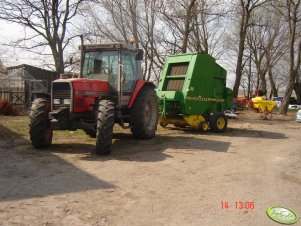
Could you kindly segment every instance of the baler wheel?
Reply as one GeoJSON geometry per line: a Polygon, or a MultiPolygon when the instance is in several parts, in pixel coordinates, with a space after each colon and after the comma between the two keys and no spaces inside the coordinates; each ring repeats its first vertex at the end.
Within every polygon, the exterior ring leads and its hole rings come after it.
{"type": "Polygon", "coordinates": [[[131,131],[136,138],[141,139],[149,139],[153,137],[155,133],[157,127],[158,119],[158,108],[157,97],[155,91],[152,87],[145,86],[140,92],[134,103],[133,107],[131,111],[131,127],[132,125],[131,131]]]}
{"type": "Polygon", "coordinates": [[[101,155],[105,155],[110,154],[111,150],[113,132],[114,120],[114,104],[112,101],[108,100],[100,100],[99,103],[97,120],[96,139],[96,153],[101,155]]]}
{"type": "Polygon", "coordinates": [[[174,124],[175,127],[184,129],[185,127],[186,129],[186,125],[174,124]]]}
{"type": "Polygon", "coordinates": [[[165,122],[160,122],[160,126],[164,128],[169,124],[165,122]]]}
{"type": "Polygon", "coordinates": [[[51,101],[46,98],[36,98],[33,102],[30,110],[29,117],[29,129],[30,139],[32,143],[33,146],[40,149],[49,147],[51,145],[52,141],[53,132],[51,128],[50,121],[48,117],[48,113],[50,112],[50,102],[51,101]]]}
{"type": "Polygon", "coordinates": [[[213,132],[218,133],[222,133],[226,131],[227,127],[227,120],[225,114],[221,112],[216,112],[211,115],[209,121],[210,130],[213,132]]]}
{"type": "Polygon", "coordinates": [[[201,122],[199,126],[199,130],[203,132],[207,131],[209,128],[208,122],[204,121],[205,122],[201,122]]]}

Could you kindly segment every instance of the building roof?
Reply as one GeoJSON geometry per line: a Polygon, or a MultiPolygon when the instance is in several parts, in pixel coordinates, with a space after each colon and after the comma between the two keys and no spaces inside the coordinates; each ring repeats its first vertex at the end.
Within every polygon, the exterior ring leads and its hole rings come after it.
{"type": "Polygon", "coordinates": [[[6,68],[7,70],[8,71],[16,69],[25,68],[30,68],[43,71],[45,72],[54,73],[56,74],[56,72],[51,70],[46,70],[41,68],[26,64],[20,64],[22,65],[11,66],[6,68]]]}

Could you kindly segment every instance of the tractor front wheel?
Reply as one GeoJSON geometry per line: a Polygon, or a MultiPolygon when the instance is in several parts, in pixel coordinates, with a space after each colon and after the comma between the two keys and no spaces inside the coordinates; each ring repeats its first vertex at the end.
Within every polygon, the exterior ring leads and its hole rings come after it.
{"type": "Polygon", "coordinates": [[[84,129],[84,132],[92,138],[96,138],[96,131],[92,129],[84,129]]]}
{"type": "Polygon", "coordinates": [[[51,145],[52,141],[53,132],[51,128],[50,121],[48,115],[50,111],[50,101],[46,98],[36,98],[33,102],[30,110],[29,117],[29,129],[30,139],[32,143],[33,146],[40,149],[49,147],[51,145]]]}
{"type": "Polygon", "coordinates": [[[221,133],[225,132],[227,128],[227,120],[225,114],[221,112],[215,112],[217,113],[213,113],[210,117],[209,122],[210,129],[212,132],[221,133]]]}
{"type": "Polygon", "coordinates": [[[148,139],[152,138],[155,134],[156,128],[157,128],[158,118],[158,106],[157,97],[155,92],[153,88],[146,86],[140,92],[138,96],[135,101],[135,102],[131,111],[131,126],[132,126],[131,130],[134,136],[139,139],[148,139]]]}
{"type": "Polygon", "coordinates": [[[114,104],[112,101],[108,100],[100,100],[99,103],[97,119],[96,138],[96,153],[101,155],[105,155],[110,154],[111,150],[112,140],[114,121],[114,104]]]}

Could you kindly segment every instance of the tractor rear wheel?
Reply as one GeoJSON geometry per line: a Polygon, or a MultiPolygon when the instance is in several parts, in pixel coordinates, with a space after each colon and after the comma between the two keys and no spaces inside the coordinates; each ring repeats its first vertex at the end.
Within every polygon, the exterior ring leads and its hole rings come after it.
{"type": "Polygon", "coordinates": [[[140,92],[134,103],[133,107],[131,111],[131,127],[132,125],[131,131],[136,138],[141,139],[149,139],[153,137],[155,133],[157,127],[158,119],[158,105],[156,93],[152,87],[146,86],[140,92]]]}
{"type": "Polygon", "coordinates": [[[51,128],[50,121],[48,115],[50,111],[50,101],[46,98],[36,98],[33,102],[30,110],[29,117],[29,129],[30,139],[32,143],[33,146],[40,149],[49,147],[51,145],[52,141],[53,132],[51,128]]]}
{"type": "Polygon", "coordinates": [[[209,122],[210,129],[212,132],[221,133],[225,132],[227,128],[227,120],[225,114],[221,112],[215,112],[217,113],[213,113],[210,117],[209,122]]]}
{"type": "Polygon", "coordinates": [[[110,154],[111,150],[112,140],[114,121],[114,104],[112,101],[108,100],[100,100],[99,103],[97,119],[96,138],[96,153],[101,155],[105,155],[110,154]]]}

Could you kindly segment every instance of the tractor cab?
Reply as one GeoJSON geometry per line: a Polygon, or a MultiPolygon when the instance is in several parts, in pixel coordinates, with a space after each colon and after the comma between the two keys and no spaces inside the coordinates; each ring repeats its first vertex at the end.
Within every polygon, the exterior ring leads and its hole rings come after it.
{"type": "Polygon", "coordinates": [[[84,45],[83,50],[82,70],[81,77],[85,79],[107,81],[110,95],[115,97],[116,104],[120,106],[126,106],[128,103],[135,86],[137,80],[142,80],[141,61],[143,58],[143,51],[125,43],[119,43],[94,44],[84,45]]]}

